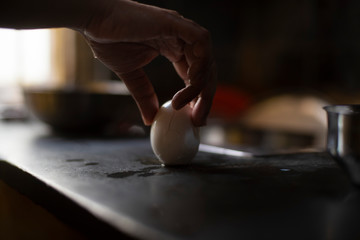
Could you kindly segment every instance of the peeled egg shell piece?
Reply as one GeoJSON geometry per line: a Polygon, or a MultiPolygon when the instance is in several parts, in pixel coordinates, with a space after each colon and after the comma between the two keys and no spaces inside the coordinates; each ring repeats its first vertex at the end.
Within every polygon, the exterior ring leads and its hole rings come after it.
{"type": "Polygon", "coordinates": [[[152,149],[159,160],[166,165],[180,165],[189,164],[198,152],[200,140],[199,139],[199,129],[193,126],[191,119],[192,108],[188,105],[179,110],[172,109],[171,101],[168,101],[160,108],[151,127],[150,137],[152,149]]]}

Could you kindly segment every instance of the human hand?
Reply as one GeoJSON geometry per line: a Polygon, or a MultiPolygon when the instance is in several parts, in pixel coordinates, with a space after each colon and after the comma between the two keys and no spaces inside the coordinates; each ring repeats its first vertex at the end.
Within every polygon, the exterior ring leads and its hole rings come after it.
{"type": "Polygon", "coordinates": [[[158,56],[162,55],[172,62],[175,69],[184,82],[186,86],[174,95],[172,103],[175,109],[179,109],[190,102],[193,106],[192,119],[195,126],[201,126],[206,124],[206,120],[210,110],[216,86],[216,68],[212,52],[211,40],[208,31],[197,24],[180,16],[177,12],[126,0],[115,0],[111,1],[101,1],[104,5],[95,12],[90,21],[82,32],[97,58],[118,75],[124,82],[133,96],[140,110],[144,123],[150,125],[159,107],[158,100],[151,83],[142,68],[158,56]]]}

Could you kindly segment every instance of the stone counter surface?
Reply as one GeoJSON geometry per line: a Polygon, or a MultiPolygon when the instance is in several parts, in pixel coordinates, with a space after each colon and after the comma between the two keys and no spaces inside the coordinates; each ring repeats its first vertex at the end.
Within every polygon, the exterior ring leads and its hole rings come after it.
{"type": "Polygon", "coordinates": [[[346,236],[360,236],[356,225],[359,221],[360,197],[336,163],[324,153],[306,153],[250,157],[237,157],[203,152],[199,152],[191,166],[171,168],[161,166],[152,152],[148,138],[128,138],[104,139],[93,137],[62,137],[53,135],[46,126],[38,123],[1,123],[0,131],[0,179],[50,211],[61,220],[85,233],[89,238],[116,237],[143,239],[347,239],[346,236]]]}

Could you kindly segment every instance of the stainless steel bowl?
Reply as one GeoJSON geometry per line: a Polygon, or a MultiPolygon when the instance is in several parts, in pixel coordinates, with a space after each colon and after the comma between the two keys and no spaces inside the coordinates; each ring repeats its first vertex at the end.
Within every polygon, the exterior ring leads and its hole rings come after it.
{"type": "Polygon", "coordinates": [[[323,107],[327,113],[328,121],[327,150],[330,154],[345,170],[354,184],[360,187],[360,105],[334,105],[323,107]]]}

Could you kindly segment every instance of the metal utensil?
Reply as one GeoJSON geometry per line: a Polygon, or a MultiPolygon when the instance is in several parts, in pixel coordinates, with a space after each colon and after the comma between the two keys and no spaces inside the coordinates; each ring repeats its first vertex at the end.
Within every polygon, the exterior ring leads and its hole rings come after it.
{"type": "Polygon", "coordinates": [[[205,144],[200,144],[199,149],[199,151],[209,153],[223,155],[231,156],[236,157],[250,157],[254,156],[252,153],[243,151],[230,149],[214,146],[209,145],[205,144]]]}
{"type": "Polygon", "coordinates": [[[333,105],[324,107],[324,109],[327,113],[328,121],[327,150],[329,153],[345,170],[354,184],[360,186],[360,105],[333,105]]]}

